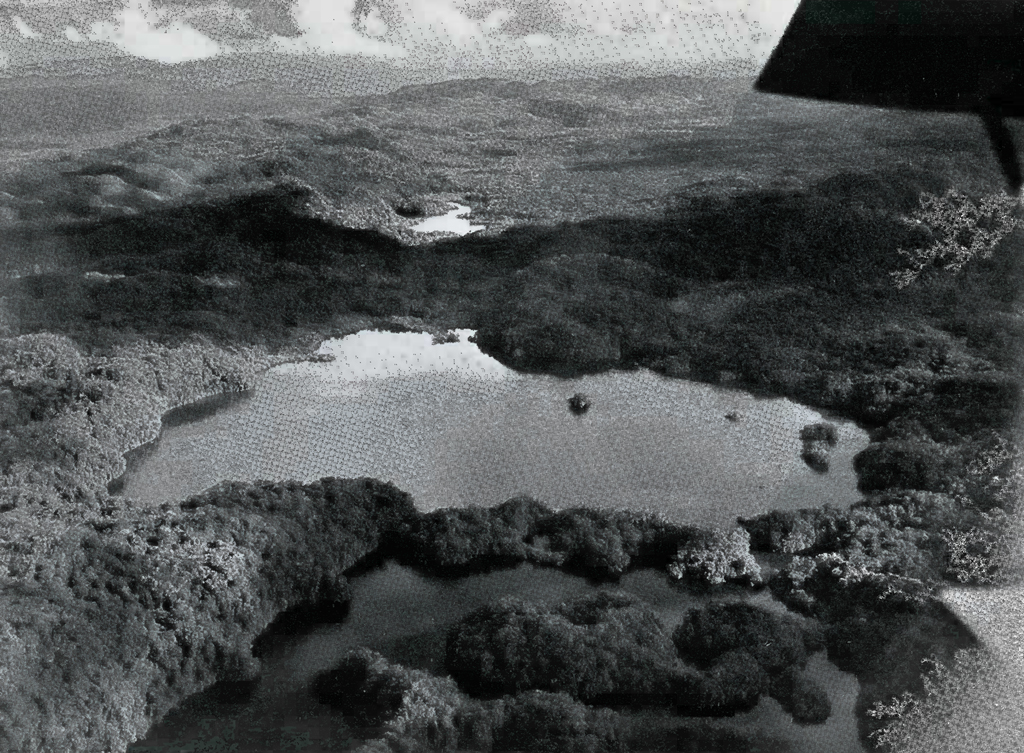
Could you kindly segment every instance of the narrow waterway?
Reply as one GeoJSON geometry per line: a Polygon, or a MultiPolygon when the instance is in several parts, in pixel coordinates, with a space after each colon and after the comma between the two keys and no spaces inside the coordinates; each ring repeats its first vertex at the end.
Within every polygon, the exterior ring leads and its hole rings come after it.
{"type": "MultiPolygon", "coordinates": [[[[222,689],[197,696],[178,709],[129,750],[134,752],[216,750],[215,744],[238,745],[231,750],[264,753],[285,749],[282,740],[303,741],[307,753],[340,749],[348,735],[340,714],[317,702],[309,690],[316,674],[332,668],[347,651],[365,645],[397,662],[442,674],[446,628],[478,606],[509,595],[553,605],[601,590],[620,589],[640,597],[654,609],[668,630],[673,629],[691,608],[708,603],[710,596],[695,594],[670,581],[663,572],[644,570],[628,574],[617,584],[599,584],[556,570],[524,565],[514,569],[455,579],[434,578],[393,562],[353,579],[351,610],[342,622],[316,625],[298,635],[284,636],[268,641],[262,659],[265,671],[247,695],[233,697],[222,689]]],[[[855,677],[840,671],[819,653],[811,658],[806,671],[828,692],[833,711],[828,721],[820,725],[797,725],[775,700],[765,697],[753,711],[711,722],[716,726],[750,731],[784,745],[788,753],[864,753],[858,738],[854,708],[859,686],[855,677]]],[[[768,608],[784,610],[766,591],[754,593],[739,588],[717,592],[714,600],[747,600],[768,608]]]]}

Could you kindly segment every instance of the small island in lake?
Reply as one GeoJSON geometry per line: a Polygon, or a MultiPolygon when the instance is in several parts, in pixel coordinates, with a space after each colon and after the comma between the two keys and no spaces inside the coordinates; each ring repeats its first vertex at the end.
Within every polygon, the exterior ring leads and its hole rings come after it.
{"type": "Polygon", "coordinates": [[[808,466],[815,471],[821,473],[828,472],[830,453],[838,441],[838,431],[835,425],[825,422],[820,422],[806,425],[801,431],[800,435],[803,445],[801,456],[808,466]]]}
{"type": "Polygon", "coordinates": [[[581,415],[587,412],[591,406],[591,402],[589,398],[582,393],[575,393],[568,401],[570,409],[575,415],[581,415]]]}

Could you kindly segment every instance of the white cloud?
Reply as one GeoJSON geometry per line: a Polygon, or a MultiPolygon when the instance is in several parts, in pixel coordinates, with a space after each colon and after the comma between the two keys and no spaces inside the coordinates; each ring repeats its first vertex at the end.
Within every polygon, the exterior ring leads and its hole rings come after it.
{"type": "Polygon", "coordinates": [[[496,31],[503,25],[510,20],[513,15],[511,11],[505,8],[500,8],[489,13],[482,23],[482,28],[487,32],[496,31]]]}
{"type": "Polygon", "coordinates": [[[8,67],[10,62],[10,57],[8,53],[0,48],[0,69],[8,67]]]}
{"type": "Polygon", "coordinates": [[[26,24],[20,16],[14,15],[11,19],[19,33],[24,37],[30,39],[37,39],[40,35],[26,24]]]}
{"type": "Polygon", "coordinates": [[[154,7],[158,0],[8,0],[11,24],[26,38],[112,43],[126,53],[171,63],[249,49],[329,54],[356,54],[403,59],[408,66],[493,67],[555,63],[567,65],[694,63],[732,58],[764,62],[796,7],[798,0],[493,0],[260,0],[164,0],[154,7]],[[113,18],[111,5],[124,4],[113,18]]]}
{"type": "Polygon", "coordinates": [[[377,10],[373,9],[362,21],[362,27],[366,35],[373,37],[380,37],[386,35],[388,31],[388,26],[377,10]]]}
{"type": "MultiPolygon", "coordinates": [[[[326,54],[362,54],[374,56],[402,57],[406,52],[400,47],[365,35],[356,30],[355,0],[297,0],[292,10],[293,21],[302,32],[296,37],[286,37],[275,35],[271,40],[272,45],[282,51],[303,53],[312,52],[326,54]]],[[[381,24],[377,24],[375,31],[381,32],[381,24]]]]}
{"type": "Polygon", "coordinates": [[[442,65],[568,63],[600,64],[609,62],[689,64],[734,59],[765,61],[796,7],[799,0],[600,0],[437,0],[360,0],[361,16],[379,18],[388,26],[381,39],[405,47],[409,64],[442,65]]]}
{"type": "Polygon", "coordinates": [[[167,21],[168,11],[152,9],[149,0],[133,0],[118,16],[114,24],[106,21],[93,23],[88,38],[92,41],[109,42],[128,54],[169,64],[212,57],[228,49],[180,20],[167,21]]]}

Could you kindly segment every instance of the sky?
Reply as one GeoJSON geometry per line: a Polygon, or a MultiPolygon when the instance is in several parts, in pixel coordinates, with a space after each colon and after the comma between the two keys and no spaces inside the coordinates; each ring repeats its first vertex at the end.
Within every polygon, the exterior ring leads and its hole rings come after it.
{"type": "Polygon", "coordinates": [[[681,67],[716,68],[741,61],[754,69],[764,63],[799,1],[795,0],[0,0],[0,68],[53,60],[115,56],[146,59],[169,65],[243,53],[267,53],[336,56],[359,55],[413,68],[446,67],[532,67],[554,63],[585,66],[614,64],[643,69],[681,67]]]}

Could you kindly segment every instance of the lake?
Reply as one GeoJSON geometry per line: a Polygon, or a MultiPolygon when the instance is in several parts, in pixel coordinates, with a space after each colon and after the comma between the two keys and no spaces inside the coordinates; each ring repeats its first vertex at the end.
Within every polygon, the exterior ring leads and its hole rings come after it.
{"type": "Polygon", "coordinates": [[[414,231],[422,233],[442,232],[463,235],[485,229],[486,225],[473,225],[464,216],[471,213],[471,207],[455,203],[450,203],[452,209],[445,214],[426,218],[410,227],[414,231]]]}
{"type": "MultiPolygon", "coordinates": [[[[659,511],[677,522],[732,525],[738,515],[829,503],[845,507],[858,498],[851,457],[868,443],[864,432],[849,422],[836,421],[840,435],[827,473],[815,473],[801,459],[800,428],[823,417],[818,412],[784,399],[762,399],[740,391],[664,377],[648,371],[614,372],[569,379],[517,373],[482,353],[461,329],[455,342],[436,343],[428,333],[365,332],[324,343],[319,352],[335,356],[333,362],[288,364],[267,371],[246,399],[213,402],[189,415],[169,415],[159,440],[142,453],[123,481],[123,493],[149,503],[180,500],[225,479],[272,479],[371,476],[387,480],[412,493],[419,509],[497,503],[525,492],[556,507],[582,505],[659,511]],[[570,412],[567,399],[577,392],[587,393],[592,407],[582,416],[570,412]]],[[[352,648],[364,644],[408,665],[442,672],[445,627],[476,607],[504,595],[557,603],[604,588],[622,587],[650,603],[670,630],[689,608],[707,600],[671,583],[664,573],[647,570],[627,574],[616,587],[533,565],[446,581],[391,563],[353,579],[351,610],[342,622],[313,625],[300,634],[268,641],[260,680],[242,696],[232,696],[223,686],[191,698],[132,750],[192,750],[188,739],[229,742],[250,741],[237,749],[260,753],[276,749],[321,750],[325,740],[346,735],[339,715],[309,697],[310,682],[352,648]]],[[[826,725],[796,726],[775,701],[765,698],[753,712],[713,723],[759,730],[788,742],[795,753],[861,753],[854,714],[858,682],[817,655],[808,670],[829,691],[834,713],[826,725]]],[[[751,599],[781,610],[768,593],[725,589],[715,598],[751,599]]]]}
{"type": "MultiPolygon", "coordinates": [[[[443,674],[445,628],[479,606],[507,595],[554,604],[601,590],[621,589],[637,595],[653,607],[669,631],[679,623],[689,608],[708,603],[709,597],[696,595],[670,581],[663,572],[644,570],[626,574],[618,584],[597,584],[557,570],[524,565],[514,569],[456,579],[430,577],[392,562],[352,579],[351,610],[342,622],[316,625],[299,635],[281,636],[266,642],[261,679],[245,696],[232,696],[221,688],[195,696],[174,712],[128,751],[217,750],[215,738],[240,744],[238,750],[261,753],[285,749],[305,750],[309,753],[329,749],[328,740],[345,739],[341,715],[316,701],[308,692],[315,675],[332,667],[348,650],[365,645],[398,662],[443,674]],[[284,747],[283,738],[293,740],[294,748],[284,747]]],[[[765,697],[753,711],[713,722],[717,726],[756,730],[789,744],[789,753],[864,753],[858,739],[854,708],[859,686],[855,676],[840,671],[819,653],[808,664],[808,672],[829,694],[833,713],[824,725],[797,726],[773,699],[765,697]]],[[[749,601],[774,609],[785,609],[765,591],[752,592],[737,588],[718,591],[715,600],[749,601]]]]}
{"type": "Polygon", "coordinates": [[[250,396],[190,422],[169,424],[124,477],[121,493],[150,504],[179,501],[224,480],[314,480],[327,476],[380,478],[411,492],[419,510],[474,504],[492,506],[526,493],[554,507],[585,506],[656,511],[677,522],[732,526],[736,517],[829,503],[844,508],[859,499],[851,459],[868,444],[867,434],[851,422],[835,421],[840,433],[828,473],[815,473],[801,459],[800,428],[823,417],[819,412],[785,399],[765,399],[741,391],[665,377],[648,371],[616,371],[570,379],[517,373],[480,352],[463,329],[457,342],[435,344],[428,333],[365,332],[324,343],[319,352],[333,354],[334,362],[289,364],[266,371],[250,396]],[[578,391],[588,395],[593,406],[582,416],[569,411],[567,399],[578,391]]]}

